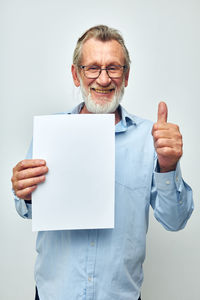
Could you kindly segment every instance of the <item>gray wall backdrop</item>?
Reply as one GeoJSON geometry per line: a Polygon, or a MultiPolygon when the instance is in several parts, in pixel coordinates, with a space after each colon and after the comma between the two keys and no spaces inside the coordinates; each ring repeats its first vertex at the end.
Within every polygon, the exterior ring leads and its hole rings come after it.
{"type": "Polygon", "coordinates": [[[192,187],[194,191],[195,210],[185,230],[177,233],[166,232],[155,220],[151,211],[149,231],[147,237],[147,255],[144,267],[145,278],[142,293],[142,300],[200,300],[199,281],[200,253],[200,184],[199,171],[200,167],[199,156],[200,152],[199,131],[200,87],[199,79],[200,61],[200,0],[194,0],[103,0],[99,1],[35,0],[0,0],[0,28],[1,32],[0,63],[0,95],[1,99],[0,136],[1,147],[0,198],[1,203],[0,218],[0,300],[22,300],[33,299],[34,289],[35,234],[31,232],[31,221],[23,220],[16,214],[12,198],[10,180],[12,167],[25,156],[32,134],[32,116],[69,110],[80,101],[80,94],[73,84],[70,72],[72,53],[77,39],[88,27],[101,23],[116,27],[122,32],[130,52],[132,63],[129,85],[126,90],[123,104],[131,113],[156,121],[158,101],[163,100],[167,102],[169,109],[169,121],[179,123],[184,139],[184,155],[181,161],[183,177],[192,187]]]}

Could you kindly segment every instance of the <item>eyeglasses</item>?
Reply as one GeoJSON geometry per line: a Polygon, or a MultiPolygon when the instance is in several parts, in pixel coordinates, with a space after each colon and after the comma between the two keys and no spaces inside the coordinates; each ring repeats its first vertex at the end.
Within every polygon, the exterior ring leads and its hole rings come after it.
{"type": "Polygon", "coordinates": [[[80,65],[79,68],[81,68],[83,71],[85,77],[89,79],[95,79],[99,77],[102,71],[102,70],[106,70],[107,74],[110,78],[119,78],[123,76],[124,71],[127,67],[126,65],[122,66],[118,65],[112,65],[105,67],[107,68],[102,68],[99,66],[94,65],[90,65],[86,66],[80,65]]]}

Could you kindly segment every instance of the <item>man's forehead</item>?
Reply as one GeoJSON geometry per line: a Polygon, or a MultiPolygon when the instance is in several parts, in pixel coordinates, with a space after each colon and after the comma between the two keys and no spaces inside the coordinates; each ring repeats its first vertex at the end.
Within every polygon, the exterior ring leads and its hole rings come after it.
{"type": "Polygon", "coordinates": [[[108,59],[109,60],[111,59],[119,61],[124,61],[124,53],[122,47],[119,42],[115,40],[103,41],[92,38],[90,38],[83,44],[82,49],[82,60],[91,60],[89,59],[95,60],[93,59],[99,60],[103,59],[104,60],[108,59]]]}

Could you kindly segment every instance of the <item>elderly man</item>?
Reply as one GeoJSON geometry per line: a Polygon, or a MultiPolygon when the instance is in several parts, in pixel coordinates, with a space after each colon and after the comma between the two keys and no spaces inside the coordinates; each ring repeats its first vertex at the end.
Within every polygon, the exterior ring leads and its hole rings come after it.
{"type": "MultiPolygon", "coordinates": [[[[139,300],[143,278],[142,266],[145,256],[145,244],[148,225],[149,206],[153,206],[155,218],[168,230],[174,231],[182,229],[191,215],[193,208],[192,192],[189,186],[182,179],[180,169],[179,160],[182,155],[182,138],[177,125],[167,123],[167,107],[164,102],[160,103],[158,109],[158,120],[154,125],[150,122],[129,114],[120,104],[125,88],[128,84],[130,64],[129,54],[122,37],[117,30],[101,25],[89,29],[79,38],[73,57],[72,74],[75,85],[81,89],[84,102],[74,109],[71,113],[75,114],[98,113],[115,113],[116,149],[115,184],[115,229],[50,231],[38,233],[37,244],[37,250],[38,254],[35,269],[35,277],[37,289],[36,299],[47,300],[95,300],[139,300]]],[[[17,164],[13,171],[12,181],[17,212],[24,218],[31,218],[31,196],[38,184],[44,181],[48,168],[45,161],[41,159],[31,159],[31,148],[27,159],[17,164]]]]}

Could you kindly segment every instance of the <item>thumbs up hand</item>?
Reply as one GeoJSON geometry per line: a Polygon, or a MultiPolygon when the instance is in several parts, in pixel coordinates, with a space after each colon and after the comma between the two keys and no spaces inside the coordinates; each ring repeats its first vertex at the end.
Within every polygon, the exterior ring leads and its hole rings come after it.
{"type": "Polygon", "coordinates": [[[152,130],[152,134],[154,141],[154,146],[157,153],[160,168],[160,172],[167,172],[175,170],[178,161],[182,155],[182,147],[183,145],[182,140],[182,136],[177,125],[169,123],[167,123],[167,106],[164,102],[160,102],[158,108],[158,117],[157,121],[153,126],[152,130]]]}

